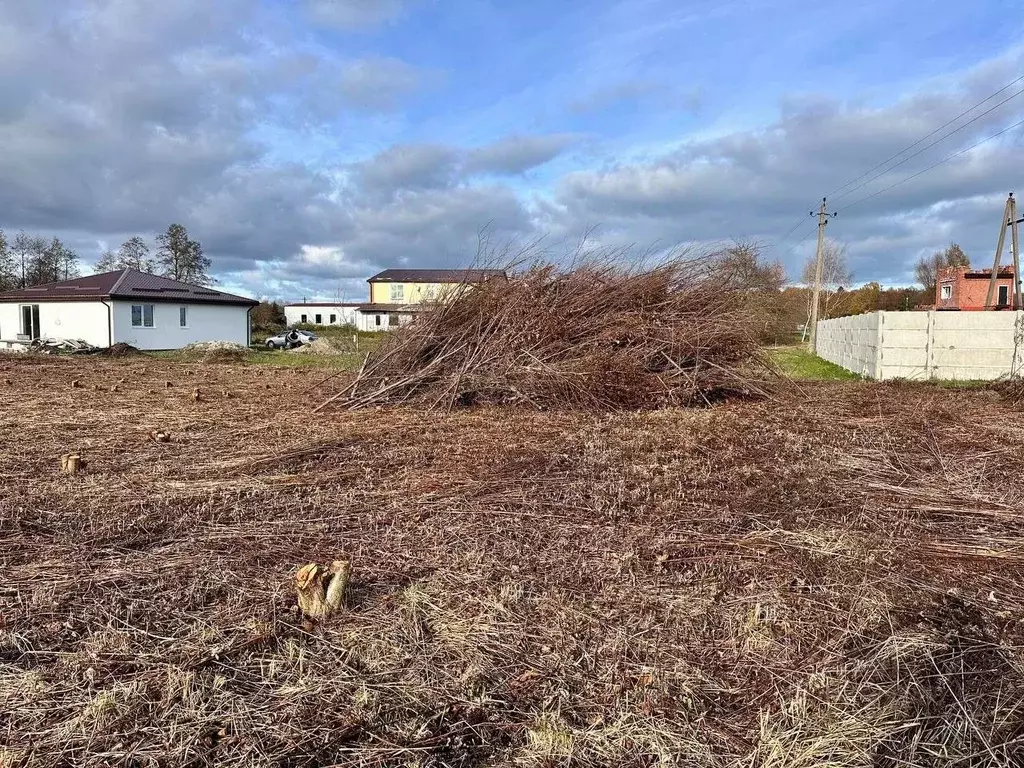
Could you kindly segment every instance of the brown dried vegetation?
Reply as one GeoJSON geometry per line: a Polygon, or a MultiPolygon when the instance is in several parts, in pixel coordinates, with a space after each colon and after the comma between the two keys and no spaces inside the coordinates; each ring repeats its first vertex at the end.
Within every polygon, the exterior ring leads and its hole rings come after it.
{"type": "Polygon", "coordinates": [[[636,413],[543,412],[479,408],[439,415],[405,408],[296,416],[293,406],[321,387],[317,373],[238,366],[185,366],[147,360],[148,372],[130,360],[24,360],[0,362],[14,389],[0,418],[0,763],[13,766],[398,766],[1018,766],[1024,762],[1024,548],[1022,540],[1024,425],[999,393],[860,383],[808,386],[788,398],[636,413]],[[345,603],[326,620],[304,625],[295,601],[295,571],[310,561],[328,562],[342,553],[356,564],[345,603]],[[71,449],[89,454],[89,472],[72,479],[55,472],[57,458],[71,449]],[[68,386],[74,377],[107,385],[124,376],[121,397],[68,386]],[[176,437],[163,445],[137,439],[156,422],[176,437]],[[188,399],[194,385],[212,393],[230,385],[237,398],[188,399]]]}
{"type": "Polygon", "coordinates": [[[699,404],[762,390],[759,381],[767,372],[760,358],[757,339],[758,317],[749,311],[751,286],[720,257],[679,257],[648,268],[627,265],[614,259],[584,261],[566,272],[551,264],[514,272],[509,280],[492,279],[479,286],[461,287],[417,321],[394,332],[369,356],[351,388],[336,400],[351,408],[409,403],[436,409],[479,404],[523,404],[539,409],[630,409],[699,404]]]}

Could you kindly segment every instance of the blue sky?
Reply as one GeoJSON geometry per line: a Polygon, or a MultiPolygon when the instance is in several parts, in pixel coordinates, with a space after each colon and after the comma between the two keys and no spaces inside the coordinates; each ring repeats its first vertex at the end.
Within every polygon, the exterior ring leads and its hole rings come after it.
{"type": "MultiPolygon", "coordinates": [[[[735,238],[754,238],[796,278],[812,246],[810,219],[782,242],[779,238],[825,195],[1024,74],[1023,18],[1012,2],[699,2],[572,0],[560,3],[408,0],[185,0],[161,6],[140,0],[0,0],[0,139],[8,150],[0,159],[0,228],[59,234],[90,262],[134,233],[149,236],[179,220],[205,245],[222,286],[260,296],[361,298],[367,275],[390,266],[450,266],[470,263],[484,231],[492,248],[542,239],[553,258],[587,233],[593,246],[705,247],[735,238]]],[[[1024,175],[1020,128],[845,211],[846,207],[1024,118],[1023,94],[845,198],[829,234],[846,245],[857,279],[909,284],[914,260],[957,239],[979,264],[990,258],[1003,198],[1024,175]]],[[[1000,100],[996,98],[951,127],[967,121],[1000,100]]]]}

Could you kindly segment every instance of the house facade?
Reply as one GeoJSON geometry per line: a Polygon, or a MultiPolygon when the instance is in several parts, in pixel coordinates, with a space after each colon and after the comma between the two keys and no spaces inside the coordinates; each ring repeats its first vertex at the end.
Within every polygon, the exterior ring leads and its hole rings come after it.
{"type": "Polygon", "coordinates": [[[412,320],[416,314],[454,294],[460,287],[477,285],[491,279],[508,279],[504,270],[464,269],[390,269],[379,273],[368,279],[370,302],[359,306],[359,311],[365,318],[366,330],[385,330],[402,325],[412,320]]]}
{"type": "Polygon", "coordinates": [[[485,270],[389,269],[369,278],[369,302],[357,304],[321,303],[316,302],[285,305],[286,320],[289,326],[301,323],[320,325],[336,325],[351,324],[361,331],[384,331],[398,327],[411,321],[415,315],[467,285],[476,285],[491,279],[508,279],[503,270],[485,270]]]}
{"type": "Polygon", "coordinates": [[[1014,306],[1014,270],[1012,266],[1001,267],[997,275],[994,306],[985,306],[992,276],[992,269],[977,270],[963,267],[954,267],[939,269],[936,282],[935,308],[939,310],[979,311],[987,309],[1020,309],[1014,306]]]}
{"type": "Polygon", "coordinates": [[[130,269],[124,269],[0,294],[0,347],[21,347],[35,339],[81,339],[97,347],[107,347],[117,343],[126,343],[144,350],[174,349],[199,341],[227,341],[246,345],[250,344],[250,312],[258,304],[255,300],[130,269]]]}
{"type": "Polygon", "coordinates": [[[284,311],[286,323],[289,327],[301,324],[324,325],[332,326],[349,325],[358,326],[358,311],[359,304],[351,303],[306,302],[302,303],[284,305],[284,311]]]}

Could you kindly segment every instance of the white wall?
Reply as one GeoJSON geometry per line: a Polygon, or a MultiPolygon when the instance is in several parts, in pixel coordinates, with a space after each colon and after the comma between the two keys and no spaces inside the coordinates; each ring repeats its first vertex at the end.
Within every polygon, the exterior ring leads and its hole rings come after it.
{"type": "Polygon", "coordinates": [[[894,379],[990,380],[1024,373],[1024,312],[991,311],[983,312],[892,312],[888,311],[822,321],[818,323],[818,355],[854,372],[876,379],[894,379]]]}
{"type": "MultiPolygon", "coordinates": [[[[389,312],[358,311],[356,325],[358,330],[372,332],[382,332],[391,330],[395,327],[389,325],[389,312]],[[377,324],[376,317],[380,316],[380,325],[377,324]]],[[[414,317],[414,313],[398,313],[399,325],[405,325],[412,321],[414,317]]]]}
{"type": "Polygon", "coordinates": [[[0,341],[14,341],[21,330],[20,307],[22,303],[37,303],[39,307],[40,337],[62,339],[82,339],[96,346],[104,347],[108,345],[108,308],[99,301],[76,302],[40,301],[36,302],[0,302],[0,341]]]}
{"type": "Polygon", "coordinates": [[[871,378],[876,378],[877,356],[877,335],[880,313],[875,312],[835,320],[819,321],[817,327],[817,348],[819,356],[857,374],[871,378]]]}
{"type": "Polygon", "coordinates": [[[249,328],[248,307],[240,305],[223,305],[192,303],[168,303],[154,302],[154,326],[150,328],[131,326],[131,307],[144,301],[114,301],[114,326],[113,343],[128,343],[140,349],[175,349],[197,341],[225,341],[247,345],[249,328]],[[188,328],[182,328],[179,324],[179,310],[180,306],[187,306],[188,328]]]}
{"type": "Polygon", "coordinates": [[[306,323],[315,324],[315,316],[320,313],[323,325],[330,325],[330,315],[335,315],[336,319],[333,325],[357,324],[357,317],[358,313],[356,307],[334,306],[315,306],[285,305],[284,309],[286,324],[290,327],[302,322],[301,315],[307,315],[306,323]]]}

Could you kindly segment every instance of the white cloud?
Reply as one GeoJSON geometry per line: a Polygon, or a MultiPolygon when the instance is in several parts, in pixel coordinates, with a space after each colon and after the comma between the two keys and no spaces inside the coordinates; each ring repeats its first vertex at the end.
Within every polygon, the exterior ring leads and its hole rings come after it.
{"type": "Polygon", "coordinates": [[[321,24],[349,29],[366,29],[394,20],[401,16],[409,4],[408,0],[306,0],[306,5],[311,16],[315,21],[321,24]]]}

